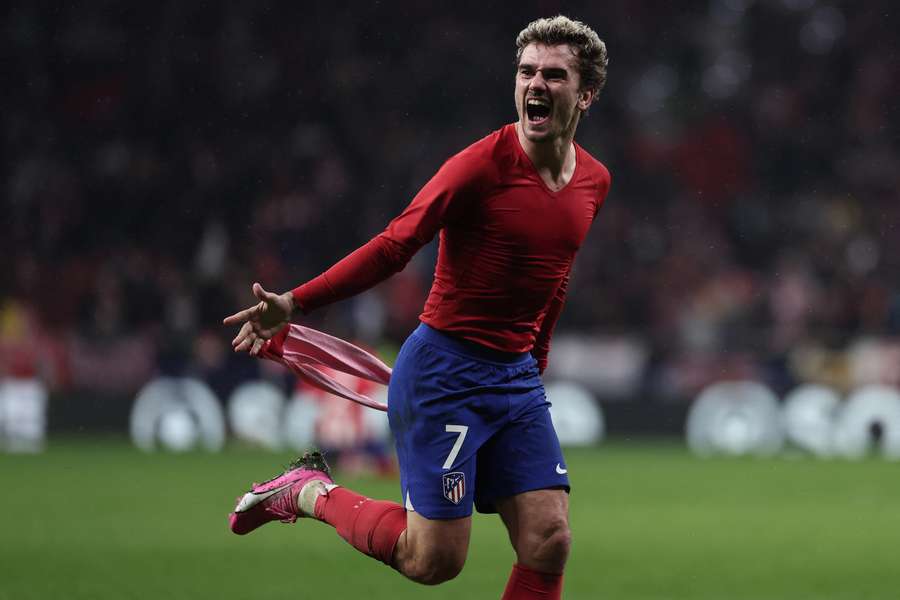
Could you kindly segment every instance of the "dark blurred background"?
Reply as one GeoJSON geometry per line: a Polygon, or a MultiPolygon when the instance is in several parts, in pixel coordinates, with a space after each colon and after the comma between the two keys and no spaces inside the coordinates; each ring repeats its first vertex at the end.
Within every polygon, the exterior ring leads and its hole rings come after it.
{"type": "MultiPolygon", "coordinates": [[[[618,410],[660,415],[684,406],[708,383],[725,379],[756,379],[781,394],[801,383],[821,382],[843,391],[867,382],[900,383],[900,114],[900,39],[891,1],[757,0],[467,3],[180,2],[158,3],[76,2],[9,2],[2,11],[2,220],[0,238],[0,377],[39,377],[50,388],[50,426],[85,427],[122,423],[137,390],[156,374],[191,375],[206,380],[223,399],[240,382],[261,377],[287,381],[285,375],[229,350],[233,331],[221,326],[222,317],[248,304],[253,280],[280,292],[311,278],[380,231],[450,155],[514,119],[514,36],[533,18],[562,13],[589,23],[609,45],[609,85],[579,128],[577,141],[610,168],[614,187],[579,256],[547,376],[579,380],[618,410]]],[[[387,357],[415,325],[433,273],[433,244],[402,273],[365,295],[315,314],[307,323],[381,348],[387,357]]]]}

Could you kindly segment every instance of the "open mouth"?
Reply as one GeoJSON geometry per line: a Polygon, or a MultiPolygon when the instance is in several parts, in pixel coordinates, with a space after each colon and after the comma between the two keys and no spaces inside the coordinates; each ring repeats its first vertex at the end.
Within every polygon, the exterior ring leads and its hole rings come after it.
{"type": "Polygon", "coordinates": [[[550,115],[551,109],[549,103],[543,100],[535,99],[528,99],[526,103],[526,113],[528,120],[531,124],[540,124],[548,120],[550,115]]]}

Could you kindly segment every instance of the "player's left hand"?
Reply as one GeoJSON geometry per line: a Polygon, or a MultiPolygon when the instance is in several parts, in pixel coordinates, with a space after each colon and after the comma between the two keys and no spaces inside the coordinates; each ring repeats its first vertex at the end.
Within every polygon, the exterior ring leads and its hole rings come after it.
{"type": "Polygon", "coordinates": [[[253,283],[253,294],[261,301],[259,303],[225,318],[222,323],[229,325],[241,324],[241,328],[232,342],[233,350],[237,352],[247,351],[252,355],[257,355],[265,342],[271,338],[289,322],[294,309],[294,303],[291,293],[277,294],[264,290],[259,283],[253,283]]]}

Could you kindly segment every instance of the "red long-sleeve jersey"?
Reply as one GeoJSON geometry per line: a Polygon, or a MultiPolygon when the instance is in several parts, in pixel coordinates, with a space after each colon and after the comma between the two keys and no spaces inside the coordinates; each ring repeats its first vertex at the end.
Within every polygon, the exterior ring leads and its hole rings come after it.
{"type": "Polygon", "coordinates": [[[608,192],[611,177],[605,166],[576,144],[576,169],[568,185],[555,193],[545,185],[519,142],[513,123],[491,134],[449,159],[413,200],[411,204],[378,235],[319,276],[291,291],[296,303],[304,313],[364,291],[404,268],[414,254],[440,231],[439,250],[433,284],[419,320],[436,329],[507,353],[532,351],[542,371],[546,366],[552,332],[564,302],[573,259],[608,192]]]}

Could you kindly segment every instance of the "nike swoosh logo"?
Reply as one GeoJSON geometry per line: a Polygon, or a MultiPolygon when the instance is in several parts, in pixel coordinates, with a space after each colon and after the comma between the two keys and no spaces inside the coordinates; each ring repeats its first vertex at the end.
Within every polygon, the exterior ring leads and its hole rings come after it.
{"type": "Polygon", "coordinates": [[[556,472],[561,475],[563,474],[567,474],[567,469],[562,467],[559,463],[556,466],[556,472]]]}
{"type": "Polygon", "coordinates": [[[241,499],[234,510],[235,513],[244,512],[248,510],[264,500],[290,486],[291,482],[284,485],[260,494],[256,494],[251,491],[246,493],[241,499]]]}

